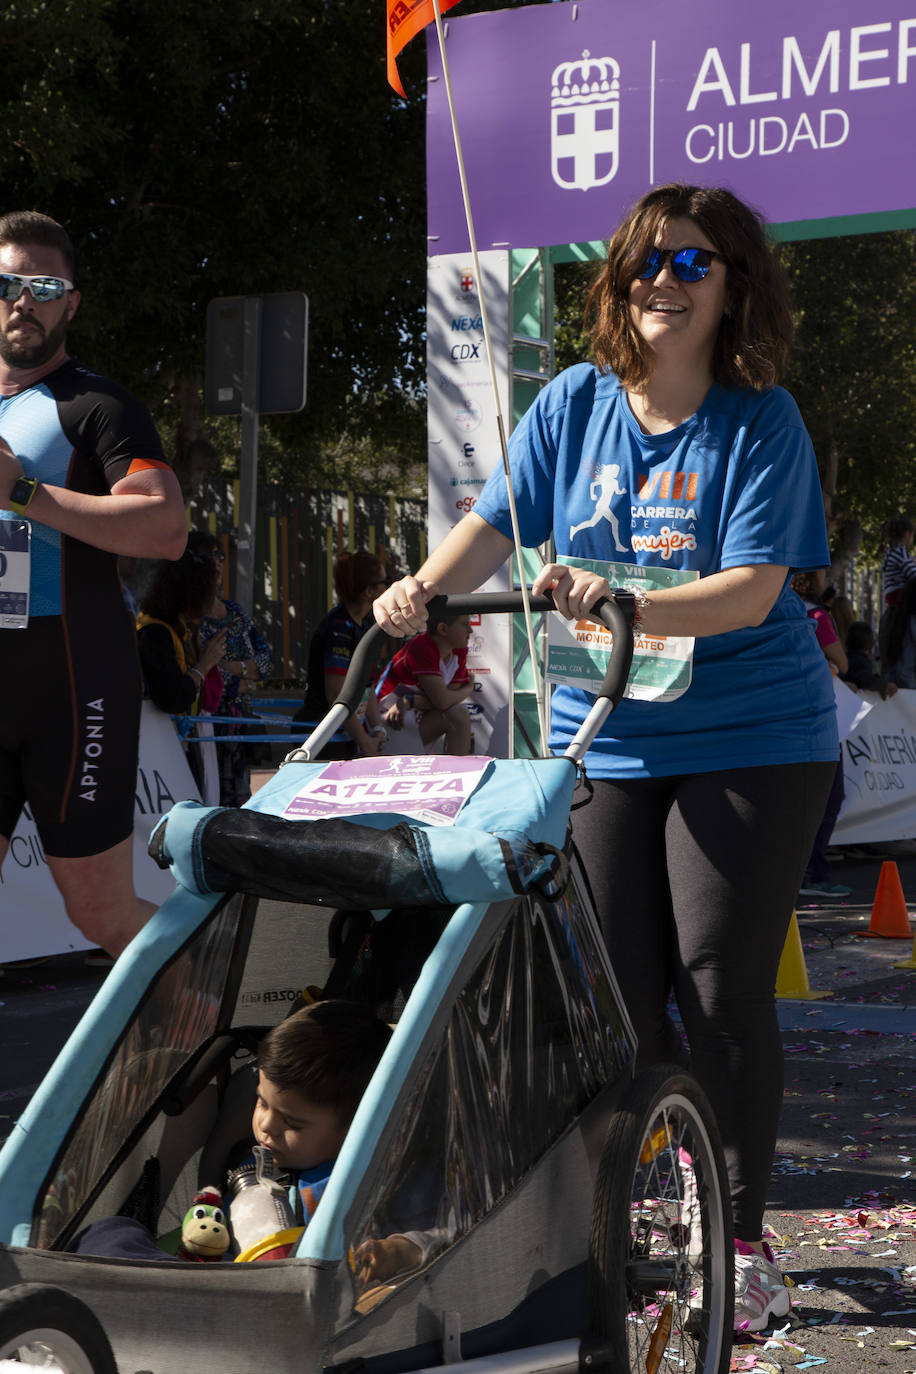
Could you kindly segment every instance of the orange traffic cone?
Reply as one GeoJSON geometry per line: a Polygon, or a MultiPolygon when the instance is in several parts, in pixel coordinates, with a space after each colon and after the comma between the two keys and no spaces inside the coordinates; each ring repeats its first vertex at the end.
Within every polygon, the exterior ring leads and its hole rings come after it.
{"type": "Polygon", "coordinates": [[[910,938],[912,934],[907,908],[896,862],[884,861],[879,875],[869,929],[855,932],[862,936],[877,936],[894,939],[910,938]]]}
{"type": "Polygon", "coordinates": [[[793,910],[783,952],[780,961],[777,973],[775,994],[777,998],[787,998],[813,1000],[834,995],[831,991],[812,991],[809,982],[796,914],[793,910]]]}

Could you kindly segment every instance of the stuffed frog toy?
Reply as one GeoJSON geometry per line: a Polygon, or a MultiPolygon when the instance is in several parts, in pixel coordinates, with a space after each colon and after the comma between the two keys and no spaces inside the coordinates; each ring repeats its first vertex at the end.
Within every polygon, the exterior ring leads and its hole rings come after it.
{"type": "Polygon", "coordinates": [[[181,1242],[176,1254],[178,1259],[196,1262],[221,1261],[230,1245],[230,1236],[222,1206],[221,1194],[216,1187],[207,1187],[197,1192],[182,1222],[181,1242]]]}

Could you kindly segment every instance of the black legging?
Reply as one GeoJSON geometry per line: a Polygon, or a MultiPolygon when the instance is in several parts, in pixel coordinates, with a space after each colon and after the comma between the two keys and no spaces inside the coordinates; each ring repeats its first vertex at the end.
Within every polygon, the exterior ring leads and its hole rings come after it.
{"type": "Polygon", "coordinates": [[[782,1046],[774,999],[776,975],[798,889],[836,768],[833,762],[762,766],[659,779],[595,780],[592,802],[572,814],[574,838],[590,878],[599,917],[624,1000],[638,1035],[640,1068],[662,1060],[684,1060],[680,1040],[665,1010],[672,988],[690,1046],[690,1067],[710,1099],[723,1137],[738,1238],[759,1241],[778,1127],[783,1084],[782,1046]]]}

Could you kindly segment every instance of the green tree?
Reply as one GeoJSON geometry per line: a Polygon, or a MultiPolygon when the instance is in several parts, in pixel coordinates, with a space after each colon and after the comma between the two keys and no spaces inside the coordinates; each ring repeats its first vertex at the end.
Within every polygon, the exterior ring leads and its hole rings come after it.
{"type": "Polygon", "coordinates": [[[915,510],[912,489],[916,448],[916,235],[910,230],[798,242],[784,246],[783,255],[793,283],[797,333],[786,384],[798,402],[815,446],[839,555],[855,550],[861,537],[866,555],[876,556],[882,525],[889,516],[915,510]]]}
{"type": "MultiPolygon", "coordinates": [[[[77,248],[79,284],[86,294],[72,332],[73,351],[122,380],[149,403],[175,448],[177,465],[188,486],[194,461],[237,452],[237,424],[207,422],[201,402],[206,306],[212,298],[284,290],[305,290],[310,300],[309,398],[305,412],[263,420],[265,477],[295,476],[332,460],[348,444],[385,448],[385,472],[409,472],[425,459],[425,281],[424,42],[417,38],[399,59],[408,99],[399,99],[385,81],[385,0],[198,0],[8,0],[0,12],[0,102],[6,136],[0,146],[0,185],[5,208],[40,208],[68,225],[77,248]]],[[[475,0],[468,9],[493,7],[475,0]]]]}

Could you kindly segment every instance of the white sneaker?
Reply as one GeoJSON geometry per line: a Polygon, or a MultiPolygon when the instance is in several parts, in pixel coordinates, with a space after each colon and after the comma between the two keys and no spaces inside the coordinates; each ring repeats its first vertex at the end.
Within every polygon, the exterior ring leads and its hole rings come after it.
{"type": "Polygon", "coordinates": [[[788,1315],[791,1310],[790,1294],[776,1265],[771,1248],[764,1242],[762,1255],[758,1254],[745,1242],[735,1239],[735,1302],[734,1327],[737,1332],[757,1332],[763,1330],[775,1317],[788,1315]]]}

